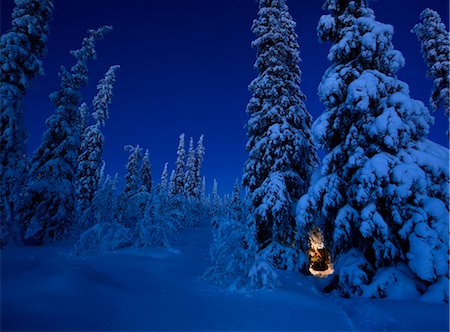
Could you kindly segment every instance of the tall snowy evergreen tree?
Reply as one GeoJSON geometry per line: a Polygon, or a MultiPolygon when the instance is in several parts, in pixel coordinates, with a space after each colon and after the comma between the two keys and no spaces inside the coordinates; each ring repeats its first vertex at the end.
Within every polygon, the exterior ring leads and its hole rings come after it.
{"type": "Polygon", "coordinates": [[[152,189],[152,183],[151,166],[149,152],[147,149],[142,160],[141,170],[140,171],[141,183],[141,187],[140,189],[142,192],[151,193],[152,189]]]}
{"type": "Polygon", "coordinates": [[[203,202],[205,202],[207,200],[206,193],[206,177],[203,176],[201,186],[201,192],[200,196],[203,202]]]}
{"type": "Polygon", "coordinates": [[[125,150],[129,152],[129,157],[126,166],[127,172],[125,176],[125,182],[121,193],[119,197],[118,207],[121,223],[130,228],[133,228],[142,218],[145,212],[146,205],[148,202],[149,194],[146,192],[140,191],[142,182],[140,173],[143,156],[142,153],[142,148],[138,145],[134,147],[129,145],[125,146],[125,150]]]}
{"type": "Polygon", "coordinates": [[[161,192],[167,192],[168,190],[168,163],[166,162],[164,166],[163,170],[161,174],[161,179],[159,188],[161,192]]]}
{"type": "Polygon", "coordinates": [[[421,44],[421,48],[422,54],[428,67],[428,76],[433,79],[433,88],[430,98],[430,102],[432,109],[436,110],[439,106],[443,107],[448,118],[450,110],[450,105],[449,101],[450,97],[449,83],[450,67],[450,36],[441,20],[439,15],[436,11],[427,8],[422,12],[420,16],[422,23],[417,24],[411,31],[416,34],[418,39],[421,44]]]}
{"type": "Polygon", "coordinates": [[[332,62],[319,85],[319,96],[326,109],[313,125],[312,132],[318,142],[328,152],[307,194],[302,197],[297,207],[297,240],[305,255],[308,245],[307,231],[315,224],[324,230],[324,238],[331,246],[332,254],[336,259],[335,270],[340,292],[345,295],[366,293],[370,296],[385,296],[390,283],[413,272],[419,281],[428,285],[448,274],[448,150],[425,139],[432,119],[423,103],[412,99],[407,85],[396,77],[396,73],[404,64],[404,57],[392,45],[393,27],[376,21],[373,11],[367,7],[367,0],[326,0],[324,7],[332,13],[321,17],[318,27],[319,39],[333,43],[327,58],[332,62]],[[391,267],[392,278],[383,277],[387,272],[381,267],[391,267]],[[378,286],[369,287],[370,282],[378,286]]]}
{"type": "Polygon", "coordinates": [[[196,175],[196,188],[195,197],[200,198],[201,198],[202,186],[202,181],[201,169],[203,162],[205,153],[204,142],[204,135],[201,135],[198,141],[197,146],[195,151],[196,157],[195,169],[196,175]]]}
{"type": "Polygon", "coordinates": [[[191,197],[196,198],[198,185],[197,181],[196,158],[193,139],[191,136],[189,144],[188,156],[186,164],[186,171],[184,183],[184,191],[187,196],[191,197]]]}
{"type": "MultiPolygon", "coordinates": [[[[244,168],[243,184],[249,189],[251,205],[249,217],[254,219],[257,229],[257,242],[261,250],[267,247],[273,252],[274,258],[284,254],[294,243],[295,225],[295,216],[293,207],[308,187],[310,178],[317,165],[316,150],[310,134],[311,117],[304,106],[304,96],[300,89],[301,72],[298,65],[300,59],[295,24],[284,0],[259,0],[259,18],[253,22],[252,30],[257,37],[251,45],[257,50],[257,59],[255,65],[259,73],[258,77],[250,84],[249,88],[253,96],[248,103],[247,111],[250,116],[247,126],[248,138],[247,149],[249,156],[244,168]]],[[[278,267],[288,267],[286,262],[277,262],[278,267]]]]}
{"type": "Polygon", "coordinates": [[[127,172],[125,176],[125,182],[123,191],[127,197],[129,197],[135,194],[139,191],[140,185],[140,167],[142,159],[142,148],[138,145],[135,147],[128,145],[124,149],[130,153],[126,167],[127,172]]]}
{"type": "Polygon", "coordinates": [[[26,134],[24,129],[23,120],[22,100],[34,77],[43,73],[41,60],[45,55],[47,38],[49,29],[48,25],[53,13],[53,0],[16,0],[12,15],[11,30],[3,34],[0,39],[0,145],[1,149],[0,172],[0,247],[6,244],[9,234],[18,231],[17,211],[19,203],[22,199],[22,195],[26,181],[26,150],[25,146],[26,134]]]}
{"type": "Polygon", "coordinates": [[[105,122],[109,117],[108,105],[111,103],[113,92],[113,86],[116,80],[115,72],[120,67],[116,65],[110,67],[104,77],[97,86],[98,92],[93,101],[94,112],[93,117],[96,123],[86,128],[82,133],[80,154],[78,157],[78,167],[77,178],[78,182],[77,189],[77,207],[80,225],[89,226],[93,223],[93,214],[90,208],[96,192],[98,189],[100,177],[100,171],[102,164],[104,137],[100,129],[101,126],[105,126],[105,122]]]}
{"type": "Polygon", "coordinates": [[[233,216],[232,217],[237,220],[241,220],[242,214],[241,189],[240,191],[239,181],[240,180],[236,179],[233,190],[231,200],[232,212],[233,216]]]}
{"type": "Polygon", "coordinates": [[[222,207],[222,203],[218,193],[218,184],[216,179],[213,180],[213,181],[211,210],[211,214],[213,218],[213,227],[215,224],[215,220],[219,215],[220,217],[222,207]]]}
{"type": "Polygon", "coordinates": [[[174,177],[173,182],[171,186],[171,192],[173,195],[182,194],[184,193],[185,175],[185,142],[184,144],[185,135],[182,133],[179,137],[179,144],[177,152],[177,157],[176,161],[174,177]]]}
{"type": "Polygon", "coordinates": [[[78,60],[69,72],[63,66],[60,74],[61,82],[60,89],[49,96],[56,107],[56,112],[47,120],[48,130],[44,133],[43,141],[32,158],[31,175],[31,181],[22,208],[22,217],[25,222],[25,231],[23,237],[26,242],[33,243],[43,243],[63,238],[67,233],[73,222],[76,197],[75,180],[78,152],[80,145],[80,129],[79,125],[80,117],[78,106],[81,98],[80,90],[87,84],[87,60],[95,59],[96,55],[94,47],[96,41],[102,38],[112,28],[104,26],[96,30],[89,30],[88,35],[84,40],[81,48],[70,53],[78,60]]]}
{"type": "Polygon", "coordinates": [[[170,177],[169,184],[169,192],[171,196],[174,196],[175,194],[175,186],[176,188],[175,181],[175,170],[172,170],[170,177]]]}

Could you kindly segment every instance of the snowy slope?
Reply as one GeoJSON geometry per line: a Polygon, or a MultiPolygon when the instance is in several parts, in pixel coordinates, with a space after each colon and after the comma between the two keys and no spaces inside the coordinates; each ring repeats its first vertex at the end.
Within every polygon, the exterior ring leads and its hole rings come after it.
{"type": "Polygon", "coordinates": [[[358,299],[348,300],[320,293],[316,287],[317,280],[291,273],[281,273],[283,289],[277,292],[262,291],[246,294],[229,294],[200,277],[209,264],[209,246],[211,237],[207,227],[182,231],[179,236],[179,242],[174,245],[172,250],[160,249],[125,249],[117,252],[84,259],[68,257],[67,253],[73,248],[71,243],[59,244],[41,247],[8,247],[1,254],[1,330],[243,330],[448,330],[448,305],[411,301],[398,301],[358,299]]]}

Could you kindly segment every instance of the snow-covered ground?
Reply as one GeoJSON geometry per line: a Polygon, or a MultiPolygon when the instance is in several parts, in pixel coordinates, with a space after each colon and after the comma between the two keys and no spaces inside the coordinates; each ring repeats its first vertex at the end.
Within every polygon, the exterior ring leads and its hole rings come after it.
{"type": "Polygon", "coordinates": [[[320,293],[317,288],[318,280],[292,273],[281,273],[282,290],[274,292],[261,291],[244,294],[230,294],[200,277],[209,264],[209,247],[211,236],[207,227],[181,231],[173,249],[127,249],[82,259],[68,256],[74,244],[67,243],[38,247],[9,247],[3,250],[1,258],[1,330],[235,330],[339,330],[343,331],[366,330],[435,330],[448,331],[448,305],[413,301],[395,301],[355,298],[350,300],[320,293]]]}

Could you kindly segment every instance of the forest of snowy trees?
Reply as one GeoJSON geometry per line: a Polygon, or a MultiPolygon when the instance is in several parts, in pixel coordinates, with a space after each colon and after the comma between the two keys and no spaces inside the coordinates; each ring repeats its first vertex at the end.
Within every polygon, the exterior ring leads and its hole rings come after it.
{"type": "MultiPolygon", "coordinates": [[[[300,47],[295,23],[285,0],[259,0],[258,18],[253,21],[256,78],[249,85],[251,97],[247,105],[247,160],[230,194],[219,196],[218,181],[206,179],[202,172],[205,156],[204,135],[196,139],[180,134],[173,171],[167,162],[158,181],[152,171],[151,148],[127,145],[123,148],[129,155],[124,177],[108,175],[103,153],[108,138],[101,131],[108,123],[115,81],[120,79],[120,65],[112,65],[98,83],[96,95],[91,102],[84,100],[81,91],[88,83],[88,63],[97,57],[95,45],[114,29],[110,25],[88,31],[79,49],[70,52],[75,64],[69,69],[61,67],[59,89],[50,95],[55,111],[46,121],[47,128],[39,146],[33,154],[27,156],[23,100],[35,77],[41,74],[53,7],[52,0],[16,0],[11,28],[0,40],[1,169],[0,198],[1,228],[0,247],[15,245],[44,245],[69,239],[74,240],[73,257],[87,256],[128,247],[170,247],[182,229],[210,225],[212,234],[211,266],[202,276],[232,290],[280,287],[279,271],[286,270],[309,275],[311,230],[318,230],[335,272],[324,279],[321,290],[345,296],[386,297],[396,284],[418,294],[428,294],[448,303],[449,261],[449,180],[448,149],[427,139],[433,120],[427,103],[411,98],[408,85],[397,77],[397,71],[406,64],[403,56],[393,45],[393,26],[378,21],[367,0],[324,0],[324,15],[318,20],[317,33],[320,41],[329,43],[329,65],[317,90],[324,112],[314,121],[307,109],[301,88],[300,47]],[[319,160],[319,148],[326,155],[319,160]]],[[[449,113],[449,35],[437,12],[425,8],[411,32],[416,35],[434,86],[430,94],[430,109],[449,113]]]]}

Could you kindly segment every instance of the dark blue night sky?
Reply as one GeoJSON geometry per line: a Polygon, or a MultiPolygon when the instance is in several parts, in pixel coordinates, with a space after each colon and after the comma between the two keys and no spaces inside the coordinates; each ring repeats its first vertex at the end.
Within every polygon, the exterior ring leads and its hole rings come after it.
{"type": "MultiPolygon", "coordinates": [[[[253,0],[183,0],[78,0],[55,1],[55,15],[50,27],[48,54],[44,61],[45,76],[34,80],[25,102],[25,117],[29,138],[29,150],[33,151],[38,146],[45,128],[45,119],[55,110],[47,96],[58,88],[59,82],[57,74],[61,65],[72,66],[75,62],[68,52],[79,47],[87,29],[105,25],[113,25],[115,30],[98,43],[98,59],[90,64],[90,83],[84,92],[84,100],[90,104],[97,82],[112,63],[121,65],[110,111],[110,118],[104,130],[106,141],[104,158],[107,164],[107,172],[113,174],[117,172],[123,177],[127,155],[122,146],[139,144],[151,152],[154,178],[157,182],[163,165],[167,160],[172,169],[175,160],[178,135],[182,132],[197,139],[201,133],[205,134],[206,155],[204,169],[210,191],[213,178],[217,178],[221,194],[230,192],[235,178],[240,177],[247,156],[245,151],[246,135],[244,127],[247,120],[245,109],[250,95],[246,87],[257,74],[253,67],[255,52],[250,46],[253,36],[249,28],[257,14],[257,3],[253,0]]],[[[380,0],[371,4],[379,21],[393,25],[395,29],[394,45],[406,57],[406,67],[399,72],[398,77],[408,83],[413,97],[428,103],[432,82],[426,76],[426,67],[421,56],[418,40],[409,31],[418,22],[420,12],[427,7],[437,10],[448,28],[448,0],[380,0]]],[[[323,110],[316,93],[321,77],[328,66],[327,53],[330,45],[318,43],[316,35],[316,26],[322,11],[322,0],[291,0],[287,3],[296,22],[301,45],[303,80],[301,88],[307,97],[307,108],[315,119],[323,110]]],[[[429,137],[440,144],[449,146],[446,138],[447,122],[440,111],[435,114],[436,120],[429,137]]],[[[9,28],[13,0],[1,0],[1,33],[9,28]]]]}

